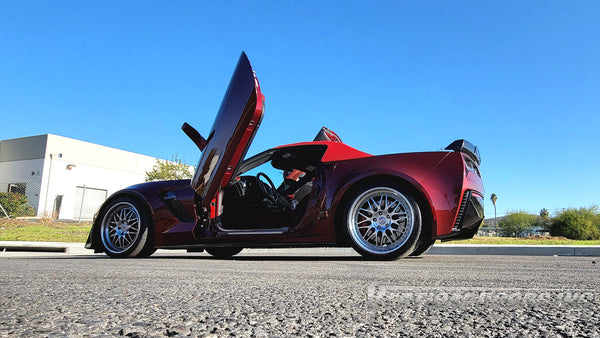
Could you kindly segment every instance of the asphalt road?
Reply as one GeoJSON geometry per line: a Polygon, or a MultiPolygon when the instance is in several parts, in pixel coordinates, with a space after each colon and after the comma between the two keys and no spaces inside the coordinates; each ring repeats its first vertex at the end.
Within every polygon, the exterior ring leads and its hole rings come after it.
{"type": "Polygon", "coordinates": [[[569,336],[573,335],[600,336],[600,259],[592,257],[455,256],[434,255],[388,262],[365,261],[356,256],[286,257],[267,255],[243,255],[231,261],[213,259],[204,254],[165,254],[147,259],[110,259],[103,256],[72,256],[61,254],[0,253],[0,336],[188,336],[379,336],[569,336]]]}

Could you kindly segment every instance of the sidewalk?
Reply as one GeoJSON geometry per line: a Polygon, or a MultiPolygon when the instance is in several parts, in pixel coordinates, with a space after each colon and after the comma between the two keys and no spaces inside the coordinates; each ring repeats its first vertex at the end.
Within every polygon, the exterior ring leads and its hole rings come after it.
{"type": "MultiPolygon", "coordinates": [[[[534,256],[600,256],[600,246],[554,245],[493,245],[471,244],[437,244],[426,254],[431,255],[511,255],[534,256]]],[[[56,252],[74,255],[93,255],[93,251],[84,248],[84,243],[37,242],[0,241],[0,251],[51,252],[56,252]]],[[[352,248],[299,248],[245,249],[242,254],[262,254],[285,255],[323,255],[328,256],[357,255],[352,248]]],[[[158,253],[186,253],[186,250],[158,250],[158,253]]]]}

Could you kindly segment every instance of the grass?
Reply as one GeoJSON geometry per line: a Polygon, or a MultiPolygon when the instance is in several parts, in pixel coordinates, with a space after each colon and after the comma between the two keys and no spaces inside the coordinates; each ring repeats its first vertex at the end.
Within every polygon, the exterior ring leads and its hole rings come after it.
{"type": "Polygon", "coordinates": [[[32,241],[55,242],[61,242],[84,243],[86,240],[92,225],[91,222],[74,223],[58,222],[45,220],[32,222],[33,221],[12,220],[0,219],[0,241],[32,241]]]}
{"type": "MultiPolygon", "coordinates": [[[[0,241],[34,241],[85,243],[92,225],[90,222],[78,223],[74,223],[58,222],[49,220],[31,221],[0,219],[0,241]]],[[[511,244],[516,245],[600,245],[600,240],[572,240],[561,237],[529,237],[521,238],[499,237],[474,237],[474,239],[446,242],[448,244],[478,244],[501,245],[511,244]]]]}
{"type": "Polygon", "coordinates": [[[504,237],[475,237],[471,239],[447,242],[447,244],[476,244],[499,245],[600,245],[600,240],[573,240],[562,237],[538,236],[534,237],[524,237],[520,238],[504,237]]]}

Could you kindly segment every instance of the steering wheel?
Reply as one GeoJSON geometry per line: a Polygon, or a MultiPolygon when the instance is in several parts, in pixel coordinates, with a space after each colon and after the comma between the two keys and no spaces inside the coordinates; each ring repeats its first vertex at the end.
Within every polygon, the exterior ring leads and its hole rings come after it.
{"type": "Polygon", "coordinates": [[[262,193],[269,199],[274,202],[278,202],[277,194],[278,194],[274,184],[270,178],[264,173],[263,172],[259,172],[256,176],[257,180],[261,181],[260,177],[264,177],[269,184],[270,188],[272,189],[268,189],[266,185],[262,184],[261,185],[259,181],[258,187],[259,186],[262,193]]]}

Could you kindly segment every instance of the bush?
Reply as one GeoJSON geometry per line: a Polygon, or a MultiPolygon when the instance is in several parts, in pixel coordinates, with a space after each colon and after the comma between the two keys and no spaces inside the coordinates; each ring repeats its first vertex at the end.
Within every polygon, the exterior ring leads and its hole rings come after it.
{"type": "MultiPolygon", "coordinates": [[[[35,211],[33,207],[27,204],[28,202],[26,196],[18,193],[8,192],[10,193],[0,193],[0,203],[9,216],[15,217],[35,216],[35,211]]],[[[0,210],[0,217],[5,216],[0,210]]]]}
{"type": "Polygon", "coordinates": [[[551,235],[554,236],[563,236],[570,239],[585,240],[591,240],[600,239],[600,215],[598,206],[593,206],[586,208],[583,207],[578,209],[574,208],[564,209],[553,219],[550,227],[551,235]]]}
{"type": "Polygon", "coordinates": [[[529,214],[523,211],[516,211],[510,212],[499,222],[499,227],[501,228],[501,232],[502,236],[511,237],[517,236],[522,232],[531,228],[538,224],[538,217],[534,215],[529,214]]]}
{"type": "Polygon", "coordinates": [[[192,177],[193,167],[187,165],[182,162],[182,160],[177,158],[177,156],[173,156],[171,161],[156,159],[156,163],[153,167],[151,171],[147,171],[145,179],[146,182],[168,180],[172,180],[189,179],[192,177]]]}

